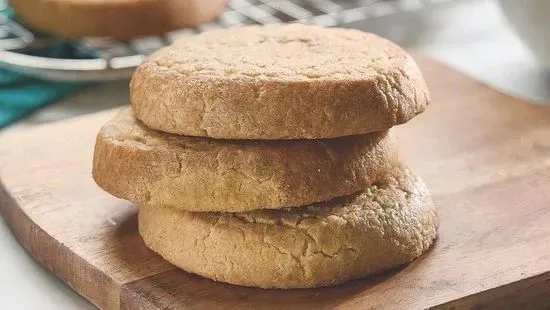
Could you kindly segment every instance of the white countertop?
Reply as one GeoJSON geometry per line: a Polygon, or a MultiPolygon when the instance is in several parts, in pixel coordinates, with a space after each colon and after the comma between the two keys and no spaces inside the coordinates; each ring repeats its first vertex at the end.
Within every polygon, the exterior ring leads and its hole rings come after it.
{"type": "MultiPolygon", "coordinates": [[[[476,2],[453,3],[433,14],[429,12],[407,16],[404,22],[389,21],[396,27],[391,28],[387,27],[387,21],[373,21],[360,25],[364,29],[380,33],[410,48],[424,52],[459,70],[504,92],[535,102],[550,103],[550,71],[538,64],[531,54],[507,27],[497,5],[492,0],[481,0],[476,2]]],[[[2,218],[0,219],[0,309],[94,309],[92,305],[82,298],[33,260],[14,238],[2,218]]],[[[69,98],[41,110],[6,130],[19,130],[42,123],[67,118],[81,114],[89,113],[127,104],[128,100],[127,89],[128,81],[120,81],[89,88],[69,98]]]]}

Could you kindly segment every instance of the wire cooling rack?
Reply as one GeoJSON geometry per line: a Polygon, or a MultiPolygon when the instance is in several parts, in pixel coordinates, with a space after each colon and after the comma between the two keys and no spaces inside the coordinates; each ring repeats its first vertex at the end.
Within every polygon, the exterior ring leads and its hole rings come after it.
{"type": "MultiPolygon", "coordinates": [[[[264,24],[290,22],[299,22],[328,27],[339,26],[395,14],[402,12],[409,12],[452,1],[451,0],[283,0],[230,0],[227,9],[216,21],[203,25],[197,29],[185,29],[169,32],[159,36],[142,38],[124,42],[106,39],[82,39],[73,44],[84,53],[96,55],[94,59],[67,59],[32,56],[32,52],[38,49],[46,49],[60,44],[62,39],[38,36],[21,24],[4,15],[0,15],[0,66],[5,67],[48,79],[80,81],[85,80],[106,80],[129,77],[135,68],[148,55],[157,49],[181,38],[216,29],[249,24],[264,24]]],[[[2,8],[2,0],[0,0],[0,11],[2,8]]]]}

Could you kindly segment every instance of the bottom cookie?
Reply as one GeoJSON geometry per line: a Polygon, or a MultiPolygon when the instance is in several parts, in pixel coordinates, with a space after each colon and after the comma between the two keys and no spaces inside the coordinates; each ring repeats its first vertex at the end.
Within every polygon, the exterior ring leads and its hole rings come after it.
{"type": "Polygon", "coordinates": [[[307,206],[277,210],[265,210],[242,213],[186,212],[149,206],[142,207],[139,212],[139,231],[147,246],[175,265],[187,271],[215,280],[239,285],[266,288],[301,288],[329,286],[375,274],[408,263],[428,249],[436,238],[437,222],[434,206],[427,188],[419,178],[406,169],[395,169],[368,189],[357,194],[307,206]]]}

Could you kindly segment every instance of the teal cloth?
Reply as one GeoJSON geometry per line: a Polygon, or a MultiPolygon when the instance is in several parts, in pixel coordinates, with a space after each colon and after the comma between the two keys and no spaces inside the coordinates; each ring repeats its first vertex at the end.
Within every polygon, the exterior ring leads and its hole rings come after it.
{"type": "MultiPolygon", "coordinates": [[[[84,87],[89,84],[84,83],[49,81],[39,79],[20,72],[14,72],[0,67],[0,129],[12,123],[38,109],[54,102],[84,87]]],[[[46,57],[81,59],[84,58],[91,58],[91,56],[77,47],[77,42],[67,41],[63,41],[47,47],[33,50],[29,54],[46,57]]],[[[6,10],[0,12],[0,14],[11,14],[6,10]]]]}

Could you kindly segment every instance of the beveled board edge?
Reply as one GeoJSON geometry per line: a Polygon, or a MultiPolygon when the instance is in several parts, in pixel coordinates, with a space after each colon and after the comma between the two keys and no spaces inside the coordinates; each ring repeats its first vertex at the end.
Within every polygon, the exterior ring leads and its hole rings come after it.
{"type": "Polygon", "coordinates": [[[521,309],[542,310],[547,309],[550,304],[550,271],[535,276],[484,291],[428,308],[431,309],[492,309],[498,310],[513,309],[521,309]]]}
{"type": "Polygon", "coordinates": [[[40,264],[59,278],[76,292],[101,309],[120,309],[120,285],[112,279],[59,242],[39,227],[35,222],[30,219],[9,194],[0,180],[0,212],[13,234],[26,251],[40,264]],[[95,281],[86,281],[80,274],[87,274],[95,281]]]}

